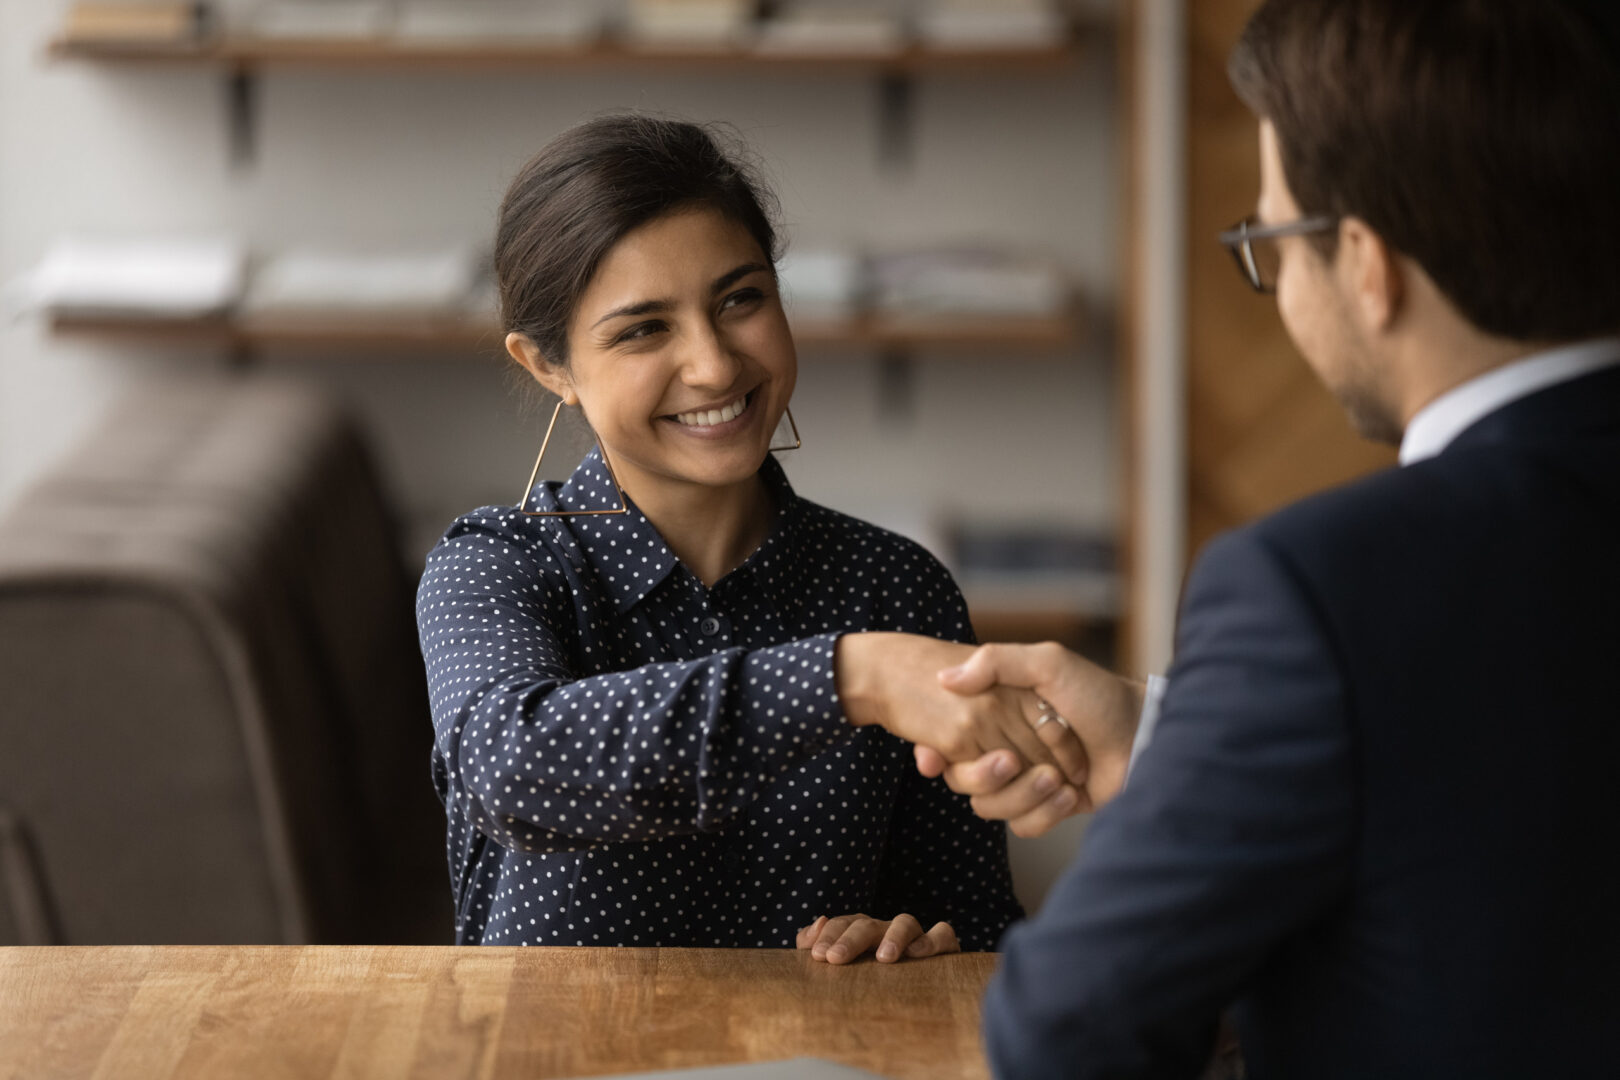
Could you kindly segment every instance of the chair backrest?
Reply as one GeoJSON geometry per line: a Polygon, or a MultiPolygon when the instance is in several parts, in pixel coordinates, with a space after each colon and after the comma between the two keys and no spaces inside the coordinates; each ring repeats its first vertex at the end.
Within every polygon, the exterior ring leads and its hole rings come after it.
{"type": "Polygon", "coordinates": [[[440,811],[428,780],[431,726],[412,617],[411,586],[376,471],[356,426],[332,401],[307,388],[259,380],[198,380],[146,387],[116,407],[84,444],[11,507],[0,526],[0,943],[45,937],[67,943],[448,941],[451,926],[440,811]]]}

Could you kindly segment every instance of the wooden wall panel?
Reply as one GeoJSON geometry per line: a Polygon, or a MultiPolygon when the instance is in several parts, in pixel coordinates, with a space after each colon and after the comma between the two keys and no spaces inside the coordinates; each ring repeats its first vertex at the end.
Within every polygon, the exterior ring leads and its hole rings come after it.
{"type": "Polygon", "coordinates": [[[1214,237],[1252,210],[1258,191],[1257,122],[1231,90],[1225,72],[1227,54],[1259,0],[1186,0],[1189,44],[1188,95],[1189,244],[1188,465],[1188,553],[1192,556],[1213,534],[1260,516],[1301,496],[1391,463],[1393,452],[1356,437],[1339,406],[1315,378],[1286,335],[1271,298],[1252,293],[1214,237]]]}

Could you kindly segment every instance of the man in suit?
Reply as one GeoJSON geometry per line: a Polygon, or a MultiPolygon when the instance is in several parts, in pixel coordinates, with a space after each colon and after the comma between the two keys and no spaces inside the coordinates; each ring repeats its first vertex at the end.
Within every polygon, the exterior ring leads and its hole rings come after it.
{"type": "MultiPolygon", "coordinates": [[[[1075,727],[1092,757],[1089,797],[1102,805],[1080,854],[1032,921],[1012,930],[984,1007],[987,1048],[998,1077],[1195,1076],[1208,1060],[1219,1019],[1232,1006],[1251,1077],[1572,1077],[1620,1075],[1620,683],[1620,199],[1620,28],[1610,4],[1594,0],[1266,0],[1246,30],[1229,69],[1238,92],[1259,117],[1262,181],[1256,216],[1225,238],[1254,287],[1275,292],[1280,316],[1302,353],[1365,434],[1400,444],[1401,466],[1294,505],[1208,545],[1185,586],[1175,659],[1166,683],[1149,688],[1138,732],[1140,690],[1053,646],[989,646],[944,679],[965,694],[999,683],[1033,688],[1075,727]]],[[[1052,799],[1071,795],[1048,765],[1019,774],[1005,751],[947,772],[982,812],[1039,833],[1064,812],[1052,799]]],[[[919,749],[926,772],[945,762],[919,749]]]]}

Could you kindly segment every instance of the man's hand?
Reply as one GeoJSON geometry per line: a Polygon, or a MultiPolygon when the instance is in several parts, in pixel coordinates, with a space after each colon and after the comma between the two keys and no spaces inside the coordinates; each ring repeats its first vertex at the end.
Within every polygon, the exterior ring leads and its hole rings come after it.
{"type": "Polygon", "coordinates": [[[1040,836],[1071,815],[1094,809],[1084,782],[1068,783],[1050,764],[1027,767],[1014,753],[997,749],[972,762],[950,765],[930,747],[916,746],[914,752],[919,772],[928,777],[943,775],[951,790],[969,796],[974,812],[984,819],[1006,821],[1011,832],[1021,837],[1040,836]]]}
{"type": "Polygon", "coordinates": [[[978,696],[996,686],[1027,688],[1052,705],[1080,739],[1089,760],[1089,770],[1072,794],[1051,771],[1034,768],[1020,771],[1005,755],[993,753],[969,763],[947,759],[920,745],[916,754],[919,771],[928,776],[944,774],[951,789],[972,796],[975,812],[983,817],[1007,820],[1019,836],[1039,835],[1073,812],[1106,804],[1123,787],[1145,689],[1141,684],[1122,679],[1054,643],[1035,645],[987,645],[977,649],[965,663],[939,671],[940,684],[955,693],[978,696]]]}
{"type": "Polygon", "coordinates": [[[1025,764],[1045,764],[1079,783],[1086,776],[1087,760],[1080,738],[1057,723],[1037,724],[1041,717],[1038,699],[1033,692],[1013,686],[997,686],[993,678],[978,692],[942,686],[938,671],[971,661],[976,652],[971,647],[911,634],[867,632],[843,635],[838,641],[835,658],[837,690],[847,718],[855,725],[877,724],[903,739],[933,749],[945,763],[969,763],[998,748],[1013,752],[1025,764]]]}

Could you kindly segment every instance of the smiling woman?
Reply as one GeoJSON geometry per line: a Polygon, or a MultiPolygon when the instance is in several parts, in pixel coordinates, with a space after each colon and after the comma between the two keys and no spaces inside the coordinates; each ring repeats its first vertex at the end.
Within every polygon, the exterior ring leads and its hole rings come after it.
{"type": "Polygon", "coordinates": [[[940,689],[933,673],[967,658],[971,633],[963,600],[946,570],[917,544],[799,498],[769,452],[795,386],[796,355],[779,294],[769,196],[703,127],[631,115],[589,121],[552,141],[514,180],[502,208],[495,254],[510,355],[565,405],[580,407],[599,442],[566,483],[532,482],[518,507],[487,507],[458,519],[429,558],[417,606],[437,730],[434,778],[446,808],[458,938],[462,943],[802,947],[835,964],[874,951],[880,961],[993,945],[1020,912],[1011,890],[1003,826],[979,820],[941,781],[919,775],[904,737],[938,746],[956,761],[1003,746],[1074,775],[1085,765],[1077,742],[1050,725],[1038,734],[1039,702],[1027,691],[1004,689],[966,699],[940,689]]]}

